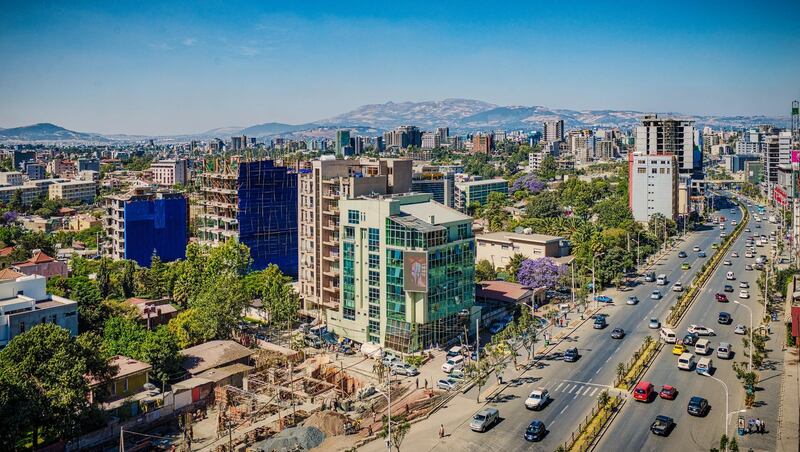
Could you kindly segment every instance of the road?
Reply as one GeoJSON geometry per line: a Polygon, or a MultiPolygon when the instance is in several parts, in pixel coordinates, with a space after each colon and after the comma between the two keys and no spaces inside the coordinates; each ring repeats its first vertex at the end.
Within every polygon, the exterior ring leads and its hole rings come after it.
{"type": "MultiPolygon", "coordinates": [[[[535,369],[522,374],[518,385],[508,386],[487,405],[500,409],[501,421],[485,433],[472,432],[469,428],[469,420],[485,403],[476,404],[477,388],[457,397],[428,421],[414,425],[403,444],[404,449],[419,450],[516,450],[532,447],[523,438],[525,427],[534,419],[545,421],[549,434],[535,447],[551,451],[568,439],[577,426],[590,412],[601,392],[614,383],[617,362],[627,362],[642,343],[644,337],[657,331],[648,328],[648,320],[654,316],[663,321],[670,306],[674,303],[676,294],[669,290],[672,284],[679,281],[686,286],[708,258],[701,258],[691,249],[697,245],[710,256],[713,252],[711,245],[719,240],[719,230],[709,227],[689,234],[682,245],[662,258],[652,269],[658,274],[663,273],[668,276],[669,285],[659,287],[664,295],[659,301],[648,298],[654,287],[654,283],[642,283],[631,290],[614,296],[616,302],[603,308],[602,313],[606,315],[609,326],[601,330],[592,329],[592,321],[587,321],[560,345],[554,352],[562,352],[569,347],[578,347],[581,357],[576,363],[566,363],[558,359],[544,360],[544,369],[535,369]],[[543,387],[551,391],[552,402],[539,412],[528,411],[524,406],[524,401],[530,391],[537,387],[543,387]],[[622,340],[612,339],[609,334],[614,327],[622,327],[628,335],[622,340]],[[439,441],[431,441],[441,422],[449,436],[439,441]],[[625,298],[635,294],[641,301],[637,306],[625,305],[625,298]],[[680,264],[688,261],[692,267],[688,270],[681,270],[680,264]],[[678,258],[678,250],[686,250],[688,258],[678,258]]],[[[382,444],[371,443],[363,450],[379,450],[382,444]]],[[[741,213],[731,214],[725,209],[725,216],[739,221],[741,213]]]]}
{"type": "MultiPolygon", "coordinates": [[[[713,447],[719,447],[719,441],[727,426],[728,435],[736,435],[736,423],[740,410],[744,409],[744,391],[732,368],[732,362],[743,362],[746,366],[748,360],[743,351],[742,335],[733,334],[734,326],[739,323],[749,327],[750,315],[745,305],[753,311],[755,326],[763,310],[756,282],[759,271],[745,271],[745,264],[754,264],[755,258],[745,258],[745,237],[759,233],[769,234],[775,228],[763,221],[757,229],[751,215],[750,227],[751,233],[744,232],[726,254],[732,265],[719,267],[675,330],[679,337],[683,337],[689,324],[702,324],[715,330],[717,336],[709,338],[715,348],[721,341],[732,344],[735,355],[732,360],[717,359],[716,353],[710,354],[715,370],[713,376],[725,383],[728,389],[728,417],[726,411],[725,389],[722,383],[712,378],[677,369],[677,357],[671,353],[672,346],[667,344],[642,379],[651,382],[658,388],[664,384],[672,385],[680,391],[673,401],[658,399],[649,403],[636,402],[631,397],[613,422],[596,449],[602,451],[619,451],[619,439],[624,438],[627,450],[708,450],[713,447]],[[665,438],[651,434],[649,427],[656,415],[666,415],[675,418],[676,426],[670,436],[665,438]],[[685,411],[691,396],[700,396],[708,399],[712,409],[704,418],[692,417],[685,411]],[[731,302],[719,303],[715,301],[715,293],[722,292],[725,284],[733,285],[736,292],[727,294],[731,302]],[[749,282],[751,295],[749,299],[739,298],[740,281],[749,282]],[[717,321],[720,310],[732,314],[733,324],[721,325],[717,321]],[[725,274],[733,270],[736,281],[728,281],[725,274]],[[730,257],[736,251],[740,257],[730,257]],[[733,303],[737,299],[741,304],[733,303]]],[[[757,392],[757,408],[740,414],[746,418],[761,418],[770,426],[777,427],[777,402],[779,395],[780,378],[773,378],[780,373],[780,363],[775,363],[776,369],[760,372],[763,383],[756,385],[763,390],[757,392]]],[[[736,436],[741,450],[775,450],[775,428],[765,435],[736,436]]],[[[757,254],[770,255],[769,246],[756,247],[757,254]]]]}

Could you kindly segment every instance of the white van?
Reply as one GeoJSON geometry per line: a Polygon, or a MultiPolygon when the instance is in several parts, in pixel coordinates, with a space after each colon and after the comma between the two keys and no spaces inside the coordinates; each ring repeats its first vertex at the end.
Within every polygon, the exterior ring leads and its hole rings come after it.
{"type": "Polygon", "coordinates": [[[698,374],[710,373],[712,368],[712,362],[711,358],[703,357],[698,361],[695,369],[698,374]]]}
{"type": "Polygon", "coordinates": [[[694,350],[697,355],[706,355],[710,354],[711,350],[711,345],[708,339],[703,338],[698,340],[694,346],[694,350]]]}
{"type": "Polygon", "coordinates": [[[717,349],[717,357],[721,359],[730,359],[732,356],[732,348],[730,344],[725,342],[721,342],[717,349]]]}
{"type": "Polygon", "coordinates": [[[681,354],[678,360],[678,369],[683,370],[691,371],[695,364],[694,355],[691,353],[688,352],[681,354]]]}
{"type": "Polygon", "coordinates": [[[729,280],[734,280],[735,278],[735,276],[733,272],[732,271],[728,271],[726,274],[726,279],[729,280]]]}
{"type": "Polygon", "coordinates": [[[673,330],[669,328],[663,327],[660,331],[660,339],[666,343],[675,344],[677,340],[677,335],[673,330]]]}
{"type": "Polygon", "coordinates": [[[667,285],[667,278],[666,274],[659,274],[657,277],[656,284],[659,285],[667,285]]]}
{"type": "Polygon", "coordinates": [[[443,372],[449,373],[455,370],[460,370],[464,368],[465,361],[463,356],[455,356],[447,359],[447,360],[441,367],[443,372]]]}

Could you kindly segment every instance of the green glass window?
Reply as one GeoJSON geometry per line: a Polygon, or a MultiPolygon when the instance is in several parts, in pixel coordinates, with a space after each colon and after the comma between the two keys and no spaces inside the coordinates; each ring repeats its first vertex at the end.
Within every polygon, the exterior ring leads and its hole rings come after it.
{"type": "Polygon", "coordinates": [[[351,224],[359,224],[360,216],[360,212],[356,210],[348,210],[348,222],[351,224]]]}

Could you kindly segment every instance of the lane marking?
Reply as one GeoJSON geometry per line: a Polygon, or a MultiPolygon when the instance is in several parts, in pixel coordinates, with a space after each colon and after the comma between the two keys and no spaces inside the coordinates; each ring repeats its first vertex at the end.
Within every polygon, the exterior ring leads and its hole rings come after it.
{"type": "Polygon", "coordinates": [[[573,383],[582,384],[580,385],[586,384],[602,388],[609,388],[614,389],[614,387],[610,385],[599,384],[595,383],[590,383],[581,381],[569,380],[565,379],[564,381],[569,383],[573,383]]]}
{"type": "Polygon", "coordinates": [[[592,397],[594,397],[595,393],[601,388],[594,388],[594,389],[591,394],[592,397]]]}
{"type": "Polygon", "coordinates": [[[560,411],[559,415],[563,414],[566,409],[567,409],[569,405],[567,405],[560,411]]]}
{"type": "Polygon", "coordinates": [[[564,384],[564,382],[561,382],[554,390],[554,391],[558,391],[564,384]]]}
{"type": "Polygon", "coordinates": [[[565,391],[566,392],[570,394],[574,391],[573,390],[577,388],[578,386],[579,385],[574,385],[574,388],[572,385],[569,390],[565,391]]]}
{"type": "Polygon", "coordinates": [[[595,374],[595,375],[599,374],[602,369],[603,368],[598,368],[595,374]]]}

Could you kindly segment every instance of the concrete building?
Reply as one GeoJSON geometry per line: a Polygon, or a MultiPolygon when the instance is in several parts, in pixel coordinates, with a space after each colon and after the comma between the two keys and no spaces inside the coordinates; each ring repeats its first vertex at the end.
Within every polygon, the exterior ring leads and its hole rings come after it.
{"type": "Polygon", "coordinates": [[[424,132],[421,136],[422,143],[421,148],[424,149],[434,149],[440,147],[440,136],[433,132],[424,132]]]}
{"type": "Polygon", "coordinates": [[[91,228],[95,226],[100,226],[104,223],[101,220],[91,215],[85,214],[81,214],[70,217],[68,225],[67,230],[76,232],[85,230],[91,228]]]}
{"type": "Polygon", "coordinates": [[[779,132],[778,137],[779,165],[786,167],[791,167],[791,151],[794,149],[792,145],[792,132],[788,130],[779,132]]]}
{"type": "Polygon", "coordinates": [[[495,232],[475,236],[476,246],[476,261],[486,260],[492,263],[495,268],[504,268],[509,264],[514,254],[521,254],[527,258],[534,259],[545,257],[553,258],[560,263],[566,263],[567,259],[560,259],[570,255],[570,244],[562,237],[539,234],[507,232],[495,232]]]}
{"type": "Polygon", "coordinates": [[[452,172],[430,171],[431,172],[414,173],[412,181],[412,187],[410,191],[431,194],[433,200],[448,207],[453,208],[455,195],[455,174],[452,172]]]}
{"type": "Polygon", "coordinates": [[[734,154],[732,155],[726,155],[725,158],[726,164],[726,168],[729,172],[734,173],[745,171],[745,163],[753,161],[760,161],[761,156],[754,154],[734,154]]]}
{"type": "Polygon", "coordinates": [[[67,277],[68,273],[67,262],[57,260],[49,256],[40,250],[35,250],[31,258],[25,261],[12,264],[12,269],[24,275],[40,275],[49,278],[55,276],[60,276],[67,277]]]}
{"type": "Polygon", "coordinates": [[[499,192],[504,194],[508,194],[508,181],[500,177],[495,179],[491,179],[456,183],[455,187],[456,203],[456,208],[462,212],[466,212],[470,205],[474,202],[481,204],[485,204],[488,199],[489,194],[493,192],[499,192]]]}
{"type": "Polygon", "coordinates": [[[15,171],[9,172],[0,172],[0,186],[21,186],[23,183],[23,176],[21,172],[15,171]]]}
{"type": "Polygon", "coordinates": [[[432,201],[429,194],[410,193],[342,200],[340,215],[342,285],[340,307],[328,311],[328,327],[338,334],[360,343],[370,342],[403,353],[415,352],[439,344],[446,344],[474,324],[471,320],[479,311],[474,306],[475,288],[474,282],[475,248],[471,217],[432,201]]]}
{"type": "Polygon", "coordinates": [[[767,185],[768,193],[771,193],[772,189],[778,182],[778,174],[781,156],[780,151],[780,141],[778,135],[765,135],[763,142],[763,158],[762,160],[764,164],[764,183],[767,185]]]}
{"type": "Polygon", "coordinates": [[[491,152],[494,148],[494,136],[491,134],[484,134],[482,133],[473,135],[472,140],[472,153],[483,153],[487,154],[491,152]]]}
{"type": "Polygon", "coordinates": [[[215,246],[231,238],[249,247],[253,261],[252,269],[261,270],[273,263],[285,274],[296,278],[298,267],[298,205],[297,174],[286,167],[275,166],[272,160],[262,160],[248,161],[234,158],[230,161],[215,161],[215,170],[201,174],[201,195],[198,203],[202,208],[202,213],[198,215],[198,237],[201,244],[215,246]]]}
{"type": "Polygon", "coordinates": [[[650,156],[671,155],[675,156],[679,173],[694,179],[702,179],[702,152],[695,144],[695,128],[694,121],[673,119],[660,119],[655,115],[645,115],[641,125],[636,127],[636,137],[635,152],[650,156]]]}
{"type": "Polygon", "coordinates": [[[186,159],[171,159],[152,163],[150,167],[154,183],[163,186],[170,187],[176,185],[187,185],[189,175],[188,162],[186,159]]]}
{"type": "Polygon", "coordinates": [[[184,258],[188,239],[188,201],[183,193],[164,191],[155,192],[144,188],[138,188],[124,195],[109,196],[105,198],[104,228],[108,239],[104,247],[104,254],[114,259],[130,259],[136,261],[140,266],[149,267],[154,253],[164,262],[168,262],[184,258]]]}
{"type": "Polygon", "coordinates": [[[74,336],[78,334],[78,305],[75,301],[46,293],[46,277],[39,275],[25,275],[7,268],[0,271],[0,348],[4,347],[16,336],[42,323],[52,323],[66,329],[74,336]]]}
{"type": "Polygon", "coordinates": [[[764,179],[764,162],[760,161],[746,161],[744,164],[745,170],[745,175],[746,181],[757,185],[761,183],[764,179]]]}
{"type": "Polygon", "coordinates": [[[338,154],[344,154],[346,147],[350,145],[350,130],[337,130],[335,138],[335,152],[338,154]]]}
{"type": "Polygon", "coordinates": [[[410,147],[415,147],[420,148],[422,145],[422,135],[418,127],[414,126],[405,125],[399,127],[392,131],[388,131],[384,133],[383,138],[386,149],[404,149],[410,147]]]}
{"type": "Polygon", "coordinates": [[[311,169],[300,171],[298,183],[298,200],[299,204],[297,221],[299,225],[299,271],[300,295],[303,300],[304,314],[311,316],[324,317],[324,308],[336,308],[339,303],[340,248],[339,243],[339,206],[340,200],[366,195],[378,194],[405,193],[411,189],[412,161],[404,159],[316,160],[311,162],[311,169]]]}
{"type": "Polygon", "coordinates": [[[653,214],[659,213],[670,219],[676,219],[679,212],[678,203],[678,179],[677,158],[672,155],[648,155],[637,152],[629,154],[629,205],[636,221],[647,222],[653,214]]]}
{"type": "Polygon", "coordinates": [[[564,125],[564,121],[559,119],[560,120],[549,120],[543,122],[543,135],[542,140],[548,142],[560,141],[564,141],[565,135],[564,125]]]}
{"type": "Polygon", "coordinates": [[[71,203],[76,202],[83,202],[89,204],[93,203],[97,194],[98,184],[96,181],[90,181],[74,180],[72,181],[60,181],[49,185],[48,190],[50,199],[61,199],[71,203]]]}
{"type": "Polygon", "coordinates": [[[30,180],[38,180],[46,178],[46,172],[45,165],[41,164],[33,163],[25,163],[25,170],[26,174],[30,180]]]}
{"type": "Polygon", "coordinates": [[[83,171],[93,171],[100,172],[100,162],[98,159],[88,158],[80,158],[76,160],[75,169],[76,173],[83,171]]]}

